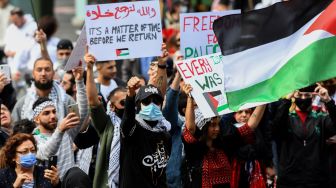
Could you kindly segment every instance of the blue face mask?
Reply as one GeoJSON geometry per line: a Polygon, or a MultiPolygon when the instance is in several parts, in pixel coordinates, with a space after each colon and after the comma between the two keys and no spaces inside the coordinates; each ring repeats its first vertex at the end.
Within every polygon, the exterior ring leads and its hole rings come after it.
{"type": "Polygon", "coordinates": [[[141,105],[141,109],[139,113],[140,117],[145,120],[152,121],[156,121],[162,119],[163,117],[162,113],[159,106],[154,104],[155,103],[151,103],[147,106],[141,105]]]}
{"type": "Polygon", "coordinates": [[[37,162],[36,157],[36,155],[32,153],[29,153],[25,155],[21,155],[20,158],[20,162],[19,164],[24,168],[29,169],[33,167],[36,163],[37,162]]]}

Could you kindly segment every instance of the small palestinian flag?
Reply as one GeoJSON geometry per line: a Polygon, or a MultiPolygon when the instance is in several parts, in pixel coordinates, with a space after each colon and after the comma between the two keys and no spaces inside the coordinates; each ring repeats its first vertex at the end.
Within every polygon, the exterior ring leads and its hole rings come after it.
{"type": "Polygon", "coordinates": [[[203,95],[206,100],[210,106],[213,112],[216,116],[220,115],[218,114],[229,107],[228,106],[224,97],[224,96],[220,90],[216,91],[203,93],[203,95]]]}
{"type": "Polygon", "coordinates": [[[220,46],[223,56],[223,66],[225,78],[225,90],[228,102],[229,108],[235,110],[256,106],[262,103],[267,103],[275,101],[281,97],[293,91],[336,76],[336,55],[335,51],[336,45],[336,1],[328,0],[292,0],[278,3],[264,9],[247,12],[241,15],[239,14],[221,17],[214,22],[214,30],[220,46]]]}
{"type": "Polygon", "coordinates": [[[121,49],[116,49],[116,54],[118,57],[123,56],[128,56],[129,54],[129,49],[127,48],[123,48],[121,49]]]}

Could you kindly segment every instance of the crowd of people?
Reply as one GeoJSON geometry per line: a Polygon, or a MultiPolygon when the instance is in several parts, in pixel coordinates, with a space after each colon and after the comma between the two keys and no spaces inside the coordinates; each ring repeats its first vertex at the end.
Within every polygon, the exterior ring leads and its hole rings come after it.
{"type": "MultiPolygon", "coordinates": [[[[158,57],[152,57],[119,61],[96,61],[95,54],[90,54],[87,49],[82,63],[71,71],[64,71],[64,67],[75,45],[69,40],[54,37],[58,25],[56,19],[49,16],[39,19],[37,23],[20,9],[9,4],[7,0],[0,0],[0,13],[2,20],[6,15],[10,22],[0,24],[5,33],[0,33],[0,43],[3,54],[1,65],[9,65],[11,69],[11,78],[0,71],[0,102],[1,106],[0,147],[0,188],[15,187],[57,187],[132,188],[136,187],[207,188],[305,188],[336,187],[335,166],[336,152],[336,77],[293,92],[273,103],[263,105],[212,118],[205,118],[191,95],[192,86],[184,82],[181,76],[174,66],[174,61],[183,59],[179,50],[179,13],[187,11],[221,11],[239,7],[238,1],[221,0],[206,4],[201,1],[163,1],[169,10],[164,16],[162,55],[158,57]]],[[[248,1],[254,6],[266,6],[274,1],[248,1]]]]}

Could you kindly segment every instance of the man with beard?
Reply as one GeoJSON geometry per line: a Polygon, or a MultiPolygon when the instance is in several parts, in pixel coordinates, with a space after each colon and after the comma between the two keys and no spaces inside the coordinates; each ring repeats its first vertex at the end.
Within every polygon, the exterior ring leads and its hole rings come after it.
{"type": "Polygon", "coordinates": [[[334,100],[329,96],[328,91],[319,84],[317,84],[317,87],[312,86],[298,90],[290,94],[285,99],[281,101],[274,119],[274,134],[279,143],[279,167],[278,172],[277,187],[282,188],[298,188],[309,187],[313,188],[324,187],[328,187],[328,182],[330,179],[330,175],[328,171],[328,152],[326,142],[327,138],[328,138],[336,133],[336,106],[334,100]],[[328,110],[329,114],[323,113],[318,113],[312,110],[312,98],[314,94],[317,94],[328,110]],[[291,101],[294,97],[295,103],[295,108],[290,112],[291,101]]]}
{"type": "MultiPolygon", "coordinates": [[[[36,60],[33,71],[33,76],[34,82],[31,87],[27,91],[26,95],[19,100],[16,104],[12,112],[12,116],[15,121],[20,120],[26,118],[32,121],[34,117],[33,104],[41,97],[48,97],[55,105],[57,113],[57,119],[63,119],[68,113],[68,106],[76,103],[72,98],[72,97],[66,94],[62,87],[53,81],[54,72],[52,63],[49,59],[45,58],[41,58],[36,60]]],[[[80,130],[82,124],[86,118],[88,113],[87,100],[84,82],[83,77],[83,73],[81,68],[76,68],[74,72],[75,76],[77,92],[77,99],[79,111],[80,119],[80,126],[75,129],[71,129],[71,131],[66,134],[62,140],[66,140],[69,142],[62,142],[61,145],[64,145],[64,148],[71,147],[70,141],[74,140],[74,139],[80,130]]],[[[60,152],[59,160],[64,162],[65,168],[60,168],[60,177],[63,177],[66,171],[65,170],[75,166],[72,149],[71,151],[72,153],[60,152]]]]}
{"type": "Polygon", "coordinates": [[[63,76],[62,80],[60,85],[61,85],[64,90],[65,90],[68,95],[72,96],[75,101],[76,99],[76,84],[75,79],[72,73],[72,71],[67,71],[63,76]]]}
{"type": "MultiPolygon", "coordinates": [[[[53,155],[57,154],[57,166],[59,170],[59,174],[61,178],[65,182],[72,181],[74,175],[70,176],[65,174],[79,173],[77,174],[85,174],[75,166],[73,155],[72,145],[72,141],[73,135],[76,135],[81,127],[80,124],[81,124],[80,119],[75,113],[69,113],[57,126],[58,122],[56,107],[52,100],[46,97],[42,97],[37,100],[33,105],[33,111],[34,113],[33,117],[34,121],[37,126],[33,132],[34,137],[37,142],[38,151],[36,157],[41,160],[47,160],[53,155]]],[[[86,175],[85,179],[89,179],[86,175]]]]}
{"type": "MultiPolygon", "coordinates": [[[[50,59],[44,58],[40,58],[35,61],[33,71],[33,83],[31,87],[27,91],[25,95],[21,98],[18,101],[14,107],[12,114],[14,121],[15,121],[27,118],[27,119],[32,120],[33,116],[32,107],[34,102],[40,97],[47,97],[51,99],[56,105],[58,117],[58,119],[62,119],[67,114],[68,114],[67,110],[67,106],[75,103],[74,99],[65,92],[62,87],[61,87],[55,82],[53,80],[55,73],[53,69],[53,65],[50,59]]],[[[83,80],[78,80],[76,83],[78,88],[83,87],[81,88],[85,88],[83,80]]]]}

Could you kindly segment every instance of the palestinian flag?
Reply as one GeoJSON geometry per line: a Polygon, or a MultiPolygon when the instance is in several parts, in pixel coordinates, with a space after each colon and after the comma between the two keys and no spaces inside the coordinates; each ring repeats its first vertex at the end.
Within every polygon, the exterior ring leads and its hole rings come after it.
{"type": "Polygon", "coordinates": [[[227,109],[228,109],[228,105],[227,105],[225,97],[220,90],[218,90],[216,91],[203,93],[203,95],[206,100],[210,106],[214,114],[217,116],[219,115],[219,113],[227,109]]]}
{"type": "Polygon", "coordinates": [[[118,57],[123,56],[128,56],[129,54],[129,49],[127,48],[123,48],[121,49],[116,49],[116,54],[118,57]]]}
{"type": "Polygon", "coordinates": [[[267,8],[248,12],[241,15],[233,15],[222,17],[216,20],[213,27],[223,55],[225,82],[225,90],[230,110],[236,110],[255,106],[262,103],[266,103],[278,100],[281,97],[293,91],[310,85],[319,81],[328,79],[336,76],[336,1],[326,0],[292,0],[284,2],[277,3],[267,8]]]}

